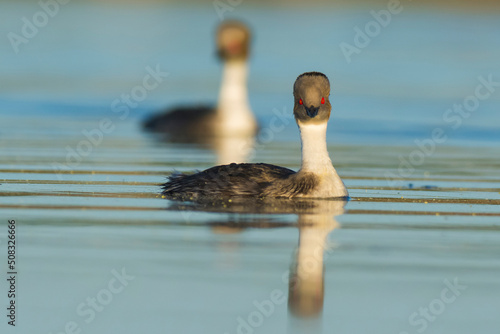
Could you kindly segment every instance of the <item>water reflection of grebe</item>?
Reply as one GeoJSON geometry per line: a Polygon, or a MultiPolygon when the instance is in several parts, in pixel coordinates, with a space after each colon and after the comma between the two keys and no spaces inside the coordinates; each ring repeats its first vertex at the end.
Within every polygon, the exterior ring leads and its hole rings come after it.
{"type": "Polygon", "coordinates": [[[300,214],[298,219],[299,237],[299,244],[291,266],[289,278],[289,292],[288,303],[290,318],[289,333],[303,333],[320,332],[324,300],[324,255],[328,247],[328,235],[339,225],[335,217],[343,213],[343,208],[346,202],[342,201],[333,202],[329,201],[324,203],[319,203],[316,213],[300,214]]]}
{"type": "Polygon", "coordinates": [[[331,111],[331,105],[329,100],[330,90],[330,84],[328,79],[324,74],[317,72],[307,72],[297,78],[294,85],[294,115],[300,130],[302,146],[302,166],[298,172],[286,168],[268,164],[234,164],[217,166],[192,175],[180,174],[173,174],[163,186],[163,194],[167,199],[184,200],[207,200],[242,196],[259,198],[269,197],[332,198],[344,198],[349,196],[347,190],[332,164],[327,150],[326,139],[327,124],[331,111]]]}

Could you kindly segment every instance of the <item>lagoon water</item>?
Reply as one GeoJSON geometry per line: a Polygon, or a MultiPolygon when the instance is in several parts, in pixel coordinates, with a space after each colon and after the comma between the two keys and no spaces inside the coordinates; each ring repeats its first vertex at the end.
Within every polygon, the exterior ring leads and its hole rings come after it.
{"type": "MultiPolygon", "coordinates": [[[[348,62],[339,45],[344,42],[354,45],[355,28],[374,20],[369,10],[384,10],[384,5],[292,7],[253,5],[244,2],[227,15],[248,21],[255,35],[249,86],[251,104],[263,128],[248,161],[273,163],[296,169],[300,167],[299,135],[293,120],[291,88],[296,75],[308,70],[324,71],[331,79],[333,112],[327,139],[332,160],[351,193],[350,202],[317,201],[249,206],[201,207],[188,203],[173,203],[161,198],[159,186],[172,171],[192,171],[213,166],[221,153],[212,146],[166,142],[142,130],[141,123],[150,113],[181,103],[213,102],[217,94],[220,66],[215,59],[212,34],[219,19],[212,5],[120,4],[74,2],[62,6],[59,13],[15,54],[7,38],[1,39],[0,86],[0,265],[3,278],[7,276],[7,219],[17,221],[17,327],[8,326],[2,310],[2,333],[216,333],[496,333],[500,324],[500,162],[500,85],[500,55],[498,14],[473,11],[436,9],[403,2],[403,10],[348,62]],[[125,114],[113,111],[114,101],[140,85],[149,68],[168,73],[149,95],[125,114]],[[95,134],[102,119],[109,119],[110,130],[101,138],[95,134]],[[464,113],[447,111],[463,104],[464,113]],[[75,157],[74,151],[88,149],[88,153],[75,157]],[[473,100],[478,88],[484,99],[473,100]],[[84,133],[94,133],[92,145],[84,133]]],[[[23,20],[41,9],[36,2],[2,2],[0,26],[3,35],[21,32],[23,20]]],[[[7,306],[7,281],[2,278],[0,285],[1,304],[7,306]]]]}

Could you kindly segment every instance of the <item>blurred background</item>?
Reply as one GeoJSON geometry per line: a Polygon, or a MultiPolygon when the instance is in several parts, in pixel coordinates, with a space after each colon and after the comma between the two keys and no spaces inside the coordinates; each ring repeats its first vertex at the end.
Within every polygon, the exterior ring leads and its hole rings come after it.
{"type": "MultiPolygon", "coordinates": [[[[334,164],[352,195],[344,211],[331,214],[309,240],[325,240],[324,273],[318,274],[317,310],[324,318],[301,331],[305,333],[498,333],[500,254],[500,163],[500,2],[496,0],[456,1],[407,0],[395,1],[255,1],[251,0],[167,1],[0,0],[0,220],[15,219],[18,223],[19,296],[18,325],[15,329],[1,321],[1,333],[61,333],[68,322],[75,321],[83,333],[280,333],[301,332],[283,301],[259,326],[243,329],[238,316],[245,320],[277,289],[287,296],[286,274],[295,264],[302,216],[292,212],[270,215],[201,212],[200,208],[176,206],[159,196],[159,186],[172,171],[190,171],[212,167],[217,160],[215,151],[196,145],[164,142],[142,130],[141,122],[156,111],[181,104],[216,103],[222,66],[216,56],[215,29],[224,18],[246,21],[253,33],[248,86],[250,105],[263,128],[268,128],[276,114],[292,116],[292,82],[304,71],[322,71],[331,79],[333,111],[328,130],[328,146],[334,164]],[[122,269],[135,278],[88,323],[76,308],[108,288],[109,281],[122,269]],[[158,84],[123,114],[114,110],[152,71],[162,73],[158,84]],[[99,129],[102,119],[110,119],[113,129],[78,159],[69,155],[88,141],[83,132],[99,129]],[[465,287],[451,304],[440,301],[442,291],[456,280],[465,287]],[[430,318],[423,317],[421,307],[433,310],[430,318]]],[[[301,168],[298,129],[290,116],[271,137],[258,137],[252,161],[301,168]]],[[[1,305],[6,305],[7,281],[0,282],[1,305]]],[[[7,228],[0,228],[2,250],[6,242],[7,228]]],[[[6,251],[0,250],[0,263],[6,263],[6,251]]]]}

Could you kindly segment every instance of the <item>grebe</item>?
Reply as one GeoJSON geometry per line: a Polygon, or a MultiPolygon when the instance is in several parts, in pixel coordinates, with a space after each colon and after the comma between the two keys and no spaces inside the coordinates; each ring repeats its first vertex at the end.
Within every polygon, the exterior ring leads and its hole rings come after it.
{"type": "Polygon", "coordinates": [[[294,103],[294,115],[300,131],[302,147],[302,165],[298,172],[283,167],[262,163],[251,164],[245,163],[216,166],[192,175],[176,174],[170,176],[168,182],[163,185],[163,196],[170,199],[197,201],[231,197],[246,196],[261,198],[267,197],[304,198],[348,198],[348,192],[343,182],[332,165],[327,149],[326,138],[327,123],[331,112],[331,105],[329,100],[330,88],[329,80],[324,74],[317,72],[308,72],[300,75],[296,80],[293,87],[294,103]]]}
{"type": "Polygon", "coordinates": [[[246,86],[248,70],[248,60],[251,36],[249,28],[239,21],[228,21],[221,24],[218,28],[216,38],[218,56],[224,63],[218,103],[215,108],[206,106],[188,107],[180,107],[152,117],[144,123],[145,128],[152,131],[166,133],[176,140],[189,140],[195,137],[230,136],[237,136],[254,135],[257,130],[257,123],[249,105],[246,86]]]}

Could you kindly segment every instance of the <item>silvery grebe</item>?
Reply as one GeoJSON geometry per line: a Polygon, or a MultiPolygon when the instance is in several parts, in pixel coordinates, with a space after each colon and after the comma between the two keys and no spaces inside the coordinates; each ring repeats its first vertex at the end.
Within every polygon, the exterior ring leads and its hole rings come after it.
{"type": "Polygon", "coordinates": [[[207,106],[179,107],[154,116],[145,122],[144,127],[151,131],[166,133],[175,140],[184,140],[188,141],[202,137],[225,136],[243,136],[254,135],[258,129],[256,120],[250,108],[247,93],[247,88],[248,60],[251,36],[249,28],[239,21],[226,21],[219,26],[216,34],[217,52],[224,65],[218,103],[215,108],[207,106]]]}
{"type": "MultiPolygon", "coordinates": [[[[307,200],[314,203],[314,209],[308,213],[304,213],[298,212],[299,244],[293,261],[291,267],[289,278],[289,287],[288,304],[290,313],[298,318],[318,318],[322,314],[324,299],[324,254],[327,249],[330,248],[328,236],[332,231],[340,226],[335,216],[343,214],[346,201],[338,200],[307,200]]],[[[302,323],[294,321],[292,324],[295,328],[305,327],[299,325],[302,323]]],[[[317,331],[305,330],[307,331],[292,331],[297,333],[312,332],[317,331]]],[[[308,327],[315,323],[307,323],[308,327]]],[[[332,254],[331,248],[328,254],[332,254]]]]}
{"type": "Polygon", "coordinates": [[[327,150],[326,137],[327,124],[331,111],[331,105],[329,100],[330,88],[329,80],[324,74],[317,72],[308,72],[300,75],[295,81],[293,90],[294,100],[294,115],[300,131],[302,146],[302,166],[298,172],[282,167],[263,163],[251,164],[233,164],[217,166],[192,175],[176,174],[170,176],[168,182],[163,185],[163,196],[172,199],[193,201],[242,196],[248,196],[260,198],[269,197],[282,197],[291,198],[295,197],[310,198],[344,198],[348,197],[347,189],[332,164],[327,150]]]}

